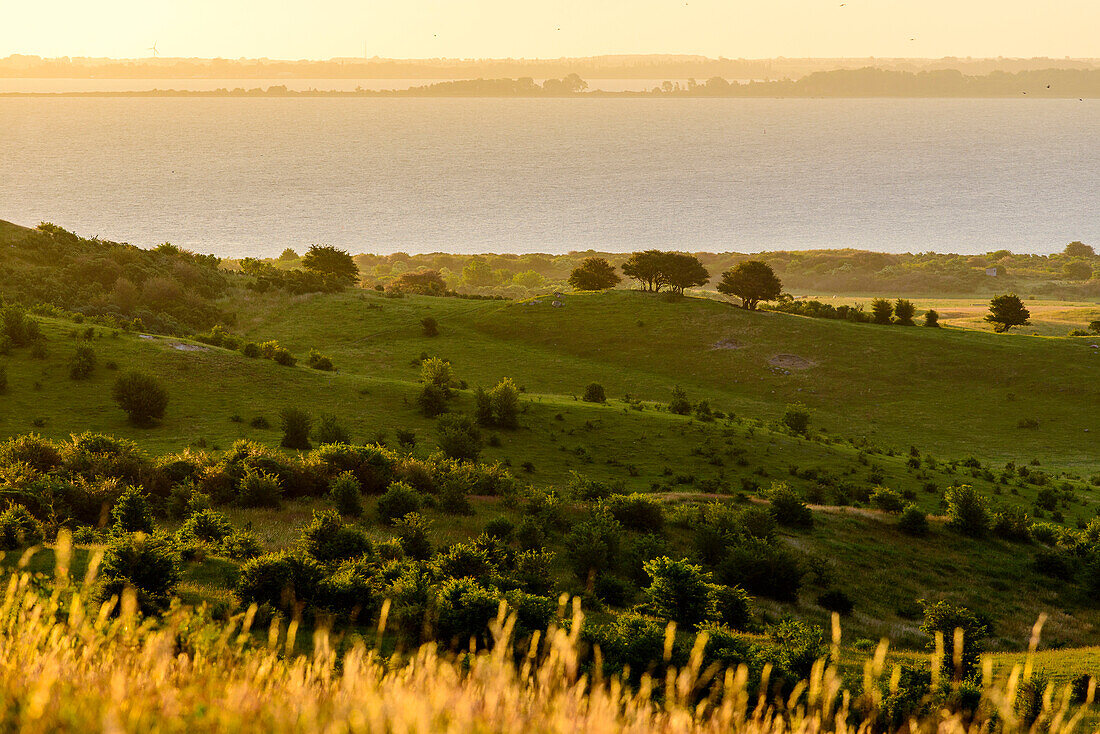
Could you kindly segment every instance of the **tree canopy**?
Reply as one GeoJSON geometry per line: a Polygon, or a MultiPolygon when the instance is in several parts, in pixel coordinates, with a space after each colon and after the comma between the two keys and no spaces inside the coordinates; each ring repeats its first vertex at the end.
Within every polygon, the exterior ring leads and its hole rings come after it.
{"type": "Polygon", "coordinates": [[[322,275],[333,277],[349,285],[356,283],[359,277],[359,270],[352,257],[345,251],[332,246],[324,245],[313,245],[302,258],[302,264],[304,268],[322,275]]]}
{"type": "Polygon", "coordinates": [[[1005,294],[994,297],[991,301],[989,309],[990,313],[985,316],[985,320],[993,325],[996,332],[1001,333],[1006,332],[1014,326],[1025,326],[1030,324],[1030,313],[1018,296],[1014,294],[1005,294]]]}
{"type": "Polygon", "coordinates": [[[585,259],[578,267],[573,270],[568,280],[569,284],[576,290],[605,290],[613,287],[621,281],[613,266],[604,258],[591,257],[585,259]]]}
{"type": "Polygon", "coordinates": [[[630,257],[621,267],[624,274],[637,281],[648,291],[659,291],[666,283],[666,278],[663,268],[662,256],[665,254],[658,250],[645,250],[647,251],[633,253],[630,257]]]}
{"type": "Polygon", "coordinates": [[[669,252],[662,254],[661,265],[667,286],[675,292],[682,294],[686,288],[703,285],[709,281],[711,275],[696,256],[684,253],[669,252]]]}
{"type": "Polygon", "coordinates": [[[754,310],[760,301],[767,301],[777,299],[782,291],[782,284],[769,265],[761,261],[744,261],[725,273],[716,288],[721,293],[740,298],[745,309],[754,310]]]}

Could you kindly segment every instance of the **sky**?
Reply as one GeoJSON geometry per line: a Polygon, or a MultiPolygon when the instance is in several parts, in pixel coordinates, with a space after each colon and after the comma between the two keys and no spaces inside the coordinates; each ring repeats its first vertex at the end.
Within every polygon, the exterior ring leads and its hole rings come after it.
{"type": "Polygon", "coordinates": [[[149,56],[154,42],[161,56],[214,57],[326,58],[364,55],[396,58],[557,57],[639,53],[686,53],[735,58],[796,57],[886,57],[999,56],[1100,57],[1100,0],[33,0],[0,0],[0,57],[15,53],[49,56],[108,56],[130,58],[149,56]]]}

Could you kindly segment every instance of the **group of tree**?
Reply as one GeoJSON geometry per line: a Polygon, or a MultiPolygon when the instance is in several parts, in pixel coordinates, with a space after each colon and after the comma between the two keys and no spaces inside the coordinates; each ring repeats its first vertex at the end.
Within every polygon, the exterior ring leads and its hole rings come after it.
{"type": "Polygon", "coordinates": [[[621,266],[624,274],[638,282],[647,291],[659,292],[666,287],[672,292],[682,294],[686,288],[705,285],[710,280],[710,273],[696,256],[687,253],[648,250],[634,253],[621,266]]]}

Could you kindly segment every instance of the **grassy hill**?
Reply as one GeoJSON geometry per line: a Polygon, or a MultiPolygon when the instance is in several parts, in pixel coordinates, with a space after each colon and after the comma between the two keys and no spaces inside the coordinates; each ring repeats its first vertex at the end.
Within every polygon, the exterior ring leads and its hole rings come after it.
{"type": "MultiPolygon", "coordinates": [[[[289,406],[336,419],[356,442],[397,446],[397,431],[414,432],[413,458],[426,459],[438,449],[438,423],[416,409],[422,357],[443,356],[467,387],[456,391],[450,410],[472,413],[475,389],[511,377],[522,390],[518,430],[483,429],[482,462],[506,464],[524,487],[552,489],[565,499],[566,527],[589,518],[595,507],[569,491],[576,474],[660,499],[665,518],[660,540],[671,555],[694,559],[702,503],[766,507],[769,487],[785,482],[811,503],[813,530],[781,529],[776,542],[796,554],[806,573],[797,600],[778,601],[759,594],[754,606],[763,625],[790,615],[827,628],[831,616],[819,598],[824,592],[844,591],[855,606],[844,622],[847,642],[891,637],[912,655],[927,642],[919,629],[922,598],[963,604],[993,620],[992,649],[1019,650],[1039,613],[1050,613],[1046,639],[1051,646],[1093,644],[1100,619],[1080,572],[1092,546],[1057,551],[1041,544],[965,538],[944,527],[944,489],[970,483],[991,500],[992,509],[1018,508],[1072,530],[1100,515],[1100,354],[1087,339],[859,324],[737,309],[719,301],[631,292],[577,293],[519,301],[394,296],[358,289],[335,294],[256,293],[227,274],[224,295],[207,297],[205,305],[236,317],[229,331],[252,342],[278,341],[299,359],[293,368],[184,337],[159,336],[50,308],[36,314],[46,338],[44,351],[19,347],[0,357],[8,381],[0,417],[0,438],[32,432],[57,440],[89,430],[129,438],[156,456],[192,449],[217,454],[245,438],[297,459],[298,453],[280,449],[279,413],[289,406]],[[164,421],[154,428],[132,427],[110,397],[116,376],[136,368],[163,381],[171,398],[164,421]],[[932,516],[929,536],[912,538],[868,498],[879,486],[891,489],[932,516]],[[676,385],[717,412],[713,420],[668,412],[667,404],[676,385]],[[811,430],[798,436],[779,421],[788,406],[798,403],[811,410],[811,430]],[[94,349],[97,366],[88,379],[71,379],[69,363],[79,346],[94,349]],[[1077,579],[1058,578],[1040,562],[1052,552],[1073,560],[1077,579]],[[332,358],[338,370],[324,373],[305,365],[312,348],[332,358]],[[593,381],[607,388],[606,404],[579,399],[593,381]],[[439,322],[440,336],[426,336],[420,321],[429,316],[439,322]]],[[[236,527],[250,527],[267,551],[294,549],[300,533],[326,501],[316,496],[269,509],[221,506],[236,527]]],[[[432,502],[423,508],[437,549],[475,537],[501,516],[518,526],[533,510],[492,497],[472,496],[472,515],[453,515],[432,502]]],[[[240,562],[212,555],[188,562],[179,595],[188,603],[212,601],[229,610],[240,562]]],[[[558,528],[545,543],[556,554],[553,588],[584,596],[598,619],[609,620],[639,600],[638,580],[632,577],[622,599],[606,603],[567,567],[568,531],[558,528]]],[[[368,496],[365,516],[354,524],[376,541],[391,540],[395,531],[376,521],[374,498],[368,496]]],[[[624,531],[624,548],[649,542],[639,530],[624,531]]],[[[149,265],[169,271],[174,253],[165,250],[149,265]]],[[[78,549],[78,563],[105,538],[101,534],[78,549]]],[[[24,480],[9,466],[0,487],[24,480]]],[[[174,532],[180,523],[161,518],[159,528],[174,532]]],[[[46,552],[35,566],[46,570],[54,559],[46,552]]],[[[18,229],[0,227],[0,236],[22,237],[18,229]]]]}
{"type": "Polygon", "coordinates": [[[692,400],[707,399],[715,408],[754,418],[776,419],[789,403],[802,402],[814,412],[814,422],[832,432],[903,450],[914,444],[945,458],[973,455],[998,463],[1039,459],[1047,466],[1085,473],[1100,470],[1100,414],[1091,407],[1100,404],[1100,352],[1087,340],[998,335],[967,330],[884,327],[743,310],[705,299],[670,300],[653,294],[615,291],[603,294],[567,294],[562,308],[552,308],[550,297],[523,302],[469,301],[420,297],[389,299],[354,292],[334,297],[260,297],[237,303],[243,333],[254,338],[275,338],[299,352],[315,346],[333,356],[342,372],[406,380],[416,376],[408,361],[424,351],[450,359],[461,379],[488,386],[508,375],[533,394],[579,396],[588,382],[599,381],[612,396],[667,402],[673,386],[682,384],[692,400]],[[422,336],[418,321],[428,314],[440,321],[442,336],[431,340],[422,336]],[[1038,431],[1017,428],[1026,418],[1038,421],[1038,431]]]}

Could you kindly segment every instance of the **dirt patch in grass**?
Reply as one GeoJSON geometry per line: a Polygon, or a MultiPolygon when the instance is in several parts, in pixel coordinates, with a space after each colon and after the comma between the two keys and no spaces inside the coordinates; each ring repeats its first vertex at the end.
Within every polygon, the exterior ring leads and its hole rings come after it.
{"type": "Polygon", "coordinates": [[[716,342],[711,348],[713,350],[736,350],[745,348],[747,345],[734,338],[725,338],[716,342]]]}
{"type": "Polygon", "coordinates": [[[768,363],[774,367],[790,370],[803,370],[810,369],[818,364],[814,361],[792,354],[776,354],[769,359],[768,363]]]}

